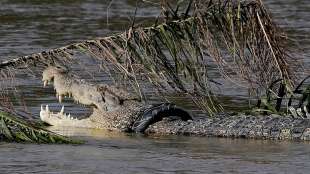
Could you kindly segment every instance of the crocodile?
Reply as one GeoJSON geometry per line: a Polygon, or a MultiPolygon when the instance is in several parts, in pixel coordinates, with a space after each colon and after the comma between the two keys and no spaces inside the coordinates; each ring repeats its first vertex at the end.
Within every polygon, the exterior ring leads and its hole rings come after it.
{"type": "Polygon", "coordinates": [[[59,102],[61,103],[64,97],[70,97],[76,102],[84,105],[88,105],[93,109],[93,113],[89,117],[82,119],[78,119],[64,112],[64,105],[59,112],[55,113],[50,110],[48,104],[44,107],[41,105],[40,117],[42,121],[54,126],[61,126],[78,127],[104,129],[112,130],[142,132],[150,125],[168,116],[173,116],[178,117],[185,121],[192,119],[192,117],[189,113],[173,104],[169,103],[153,104],[147,104],[138,98],[122,88],[111,85],[101,84],[97,85],[89,83],[76,77],[68,71],[60,67],[50,66],[43,71],[42,77],[43,76],[42,80],[45,87],[52,82],[59,102]]]}
{"type": "Polygon", "coordinates": [[[240,114],[234,115],[226,113],[220,113],[212,117],[205,116],[200,118],[194,117],[186,110],[171,103],[148,104],[124,89],[116,86],[104,84],[91,84],[77,77],[67,70],[63,68],[55,66],[49,66],[43,71],[42,80],[44,85],[53,84],[59,102],[61,103],[64,97],[70,97],[75,101],[84,105],[90,106],[93,110],[92,114],[88,117],[81,119],[75,118],[71,115],[64,112],[64,107],[58,112],[52,112],[48,105],[41,106],[40,119],[52,126],[92,128],[141,133],[149,135],[170,135],[168,134],[181,135],[210,136],[243,138],[266,139],[273,139],[280,140],[284,139],[297,140],[310,140],[310,118],[297,117],[293,114],[289,115],[278,115],[274,114],[268,115],[256,115],[240,114]]]}

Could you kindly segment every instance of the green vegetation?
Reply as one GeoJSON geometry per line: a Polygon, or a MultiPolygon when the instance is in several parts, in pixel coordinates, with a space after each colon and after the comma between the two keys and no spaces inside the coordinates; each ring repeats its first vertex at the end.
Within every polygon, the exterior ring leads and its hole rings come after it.
{"type": "Polygon", "coordinates": [[[78,144],[82,143],[81,141],[73,140],[68,138],[49,131],[45,130],[26,121],[10,114],[1,111],[0,114],[0,141],[14,142],[31,143],[49,143],[68,144],[66,143],[74,144],[78,144]]]}
{"type": "Polygon", "coordinates": [[[271,84],[266,92],[266,95],[259,99],[256,108],[254,108],[254,112],[255,111],[266,113],[286,113],[288,112],[292,114],[297,117],[298,116],[305,116],[309,117],[310,105],[310,84],[306,84],[308,80],[309,82],[310,76],[308,76],[299,83],[294,90],[290,91],[288,91],[283,80],[277,80],[275,81],[271,84]],[[274,92],[277,88],[278,92],[276,93],[274,92]]]}

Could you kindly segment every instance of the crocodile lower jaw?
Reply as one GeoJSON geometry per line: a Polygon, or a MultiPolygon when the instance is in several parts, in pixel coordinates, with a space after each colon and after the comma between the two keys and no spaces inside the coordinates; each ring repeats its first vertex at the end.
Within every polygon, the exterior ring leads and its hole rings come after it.
{"type": "Polygon", "coordinates": [[[64,113],[64,105],[62,108],[60,112],[57,113],[51,112],[47,104],[45,108],[45,110],[43,106],[41,106],[40,117],[40,119],[44,122],[49,124],[50,125],[62,127],[62,126],[71,127],[79,127],[90,128],[94,127],[94,123],[87,118],[79,120],[78,119],[73,117],[69,114],[64,113]]]}

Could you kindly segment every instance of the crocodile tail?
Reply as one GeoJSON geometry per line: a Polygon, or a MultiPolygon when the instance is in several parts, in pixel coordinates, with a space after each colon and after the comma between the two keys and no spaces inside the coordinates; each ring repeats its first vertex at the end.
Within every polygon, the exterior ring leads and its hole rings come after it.
{"type": "Polygon", "coordinates": [[[176,106],[175,104],[169,103],[160,103],[162,104],[151,105],[153,106],[149,107],[142,112],[141,113],[138,119],[134,123],[132,129],[135,132],[144,133],[145,130],[151,125],[162,120],[163,118],[172,116],[177,117],[184,121],[191,120],[193,119],[191,115],[188,112],[181,108],[176,106]]]}

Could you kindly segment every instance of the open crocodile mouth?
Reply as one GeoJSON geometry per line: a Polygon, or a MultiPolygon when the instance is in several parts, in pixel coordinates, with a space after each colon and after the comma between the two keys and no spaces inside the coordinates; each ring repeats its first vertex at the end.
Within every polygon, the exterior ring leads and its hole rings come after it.
{"type": "Polygon", "coordinates": [[[41,106],[40,116],[41,120],[51,125],[58,126],[80,127],[93,128],[104,128],[103,124],[109,125],[114,124],[119,125],[119,123],[130,124],[129,121],[132,114],[138,113],[137,117],[133,117],[136,119],[132,125],[132,130],[138,132],[143,132],[147,127],[155,122],[162,120],[165,117],[174,116],[178,116],[184,121],[192,119],[191,115],[184,110],[175,106],[174,104],[168,103],[163,103],[144,107],[142,103],[128,92],[120,88],[106,85],[94,85],[86,82],[75,77],[66,71],[58,67],[50,66],[43,71],[43,85],[46,86],[52,82],[59,102],[60,104],[62,102],[64,97],[72,98],[75,102],[89,106],[93,109],[93,113],[88,118],[78,119],[64,112],[65,108],[63,105],[60,111],[55,113],[51,111],[48,105],[44,106],[41,106]],[[106,120],[113,123],[105,123],[105,116],[109,117],[110,116],[114,118],[106,120]]]}
{"type": "MultiPolygon", "coordinates": [[[[51,110],[48,104],[46,105],[41,105],[40,114],[40,118],[44,121],[46,121],[46,118],[50,118],[62,120],[75,121],[81,119],[81,118],[82,117],[75,117],[70,114],[72,113],[65,113],[65,107],[63,104],[59,112],[51,111],[51,110]]],[[[60,104],[63,103],[64,98],[68,99],[72,99],[75,104],[78,104],[83,107],[87,107],[89,105],[84,104],[82,99],[80,102],[78,99],[76,99],[73,97],[71,92],[69,92],[64,95],[65,94],[60,94],[58,93],[59,89],[59,85],[57,88],[54,86],[54,89],[56,93],[56,97],[58,101],[60,104]]],[[[50,80],[45,80],[43,86],[46,87],[54,82],[54,78],[50,80]]],[[[98,109],[96,105],[92,104],[90,104],[89,107],[93,109],[98,109]]],[[[91,115],[84,115],[82,118],[88,118],[91,115]]]]}
{"type": "MultiPolygon", "coordinates": [[[[49,84],[53,84],[56,94],[57,99],[61,104],[65,96],[72,99],[78,104],[90,106],[93,110],[93,112],[97,112],[101,113],[114,111],[118,109],[123,101],[121,97],[126,96],[126,92],[119,90],[115,88],[108,87],[107,85],[96,85],[90,84],[82,80],[75,77],[66,71],[58,67],[50,66],[44,70],[42,75],[43,77],[42,79],[44,87],[48,86],[49,84]]],[[[69,126],[73,124],[86,124],[87,121],[89,121],[89,117],[82,119],[76,119],[78,118],[65,113],[65,109],[64,105],[59,112],[52,112],[48,105],[44,106],[42,104],[41,108],[40,115],[41,120],[51,125],[65,125],[69,126]]]]}

